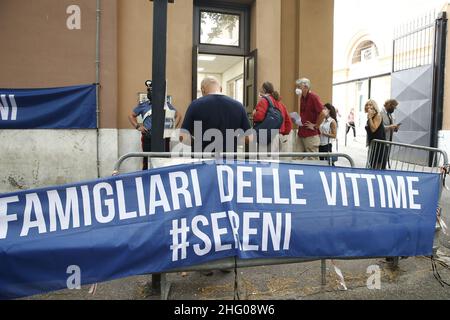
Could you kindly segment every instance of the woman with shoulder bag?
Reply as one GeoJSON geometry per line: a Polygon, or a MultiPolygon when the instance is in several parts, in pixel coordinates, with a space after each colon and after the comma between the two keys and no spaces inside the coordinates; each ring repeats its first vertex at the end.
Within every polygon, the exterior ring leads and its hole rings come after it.
{"type": "MultiPolygon", "coordinates": [[[[278,92],[274,90],[273,84],[269,82],[265,82],[262,86],[260,93],[261,98],[255,108],[253,115],[253,120],[256,128],[257,124],[263,123],[266,119],[267,114],[269,109],[273,107],[281,113],[282,117],[278,127],[281,139],[289,135],[292,130],[292,122],[287,110],[286,106],[281,102],[280,96],[278,92]]],[[[273,137],[271,137],[267,144],[269,145],[272,141],[273,137]]]]}

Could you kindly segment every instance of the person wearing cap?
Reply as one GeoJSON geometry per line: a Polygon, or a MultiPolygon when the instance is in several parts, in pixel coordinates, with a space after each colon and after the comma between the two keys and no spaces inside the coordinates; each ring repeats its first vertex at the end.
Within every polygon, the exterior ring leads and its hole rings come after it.
{"type": "MultiPolygon", "coordinates": [[[[141,133],[141,140],[142,148],[143,152],[152,152],[152,104],[151,100],[146,100],[135,107],[128,117],[130,124],[137,130],[141,133]],[[138,123],[138,117],[141,117],[143,121],[138,123]]],[[[181,122],[181,117],[179,113],[172,104],[166,101],[165,108],[165,130],[172,130],[179,126],[181,122]]],[[[170,143],[170,138],[165,137],[165,144],[166,152],[168,151],[170,143]]],[[[144,158],[143,163],[143,170],[148,170],[148,158],[144,158]]]]}

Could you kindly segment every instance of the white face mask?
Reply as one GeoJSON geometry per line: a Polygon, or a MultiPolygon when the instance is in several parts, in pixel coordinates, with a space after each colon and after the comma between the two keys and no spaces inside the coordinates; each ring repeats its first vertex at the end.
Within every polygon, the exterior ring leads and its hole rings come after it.
{"type": "Polygon", "coordinates": [[[295,90],[296,95],[300,96],[301,94],[302,96],[302,90],[298,88],[295,90]]]}

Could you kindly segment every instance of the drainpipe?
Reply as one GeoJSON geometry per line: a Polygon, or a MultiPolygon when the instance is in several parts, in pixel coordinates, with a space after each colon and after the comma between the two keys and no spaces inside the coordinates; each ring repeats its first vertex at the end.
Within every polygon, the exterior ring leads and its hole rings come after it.
{"type": "Polygon", "coordinates": [[[99,179],[100,177],[100,119],[100,87],[101,89],[100,82],[100,33],[101,11],[101,0],[97,0],[96,17],[96,76],[96,84],[97,88],[96,93],[96,106],[97,128],[97,160],[97,175],[99,179]]]}

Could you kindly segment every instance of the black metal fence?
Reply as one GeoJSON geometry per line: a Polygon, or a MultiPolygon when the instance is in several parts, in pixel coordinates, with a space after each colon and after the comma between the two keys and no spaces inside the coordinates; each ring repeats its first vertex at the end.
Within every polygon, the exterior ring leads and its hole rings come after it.
{"type": "Polygon", "coordinates": [[[438,17],[439,12],[433,11],[407,23],[403,24],[396,28],[394,32],[393,55],[393,72],[396,72],[432,64],[434,59],[435,33],[436,20],[438,17]]]}

